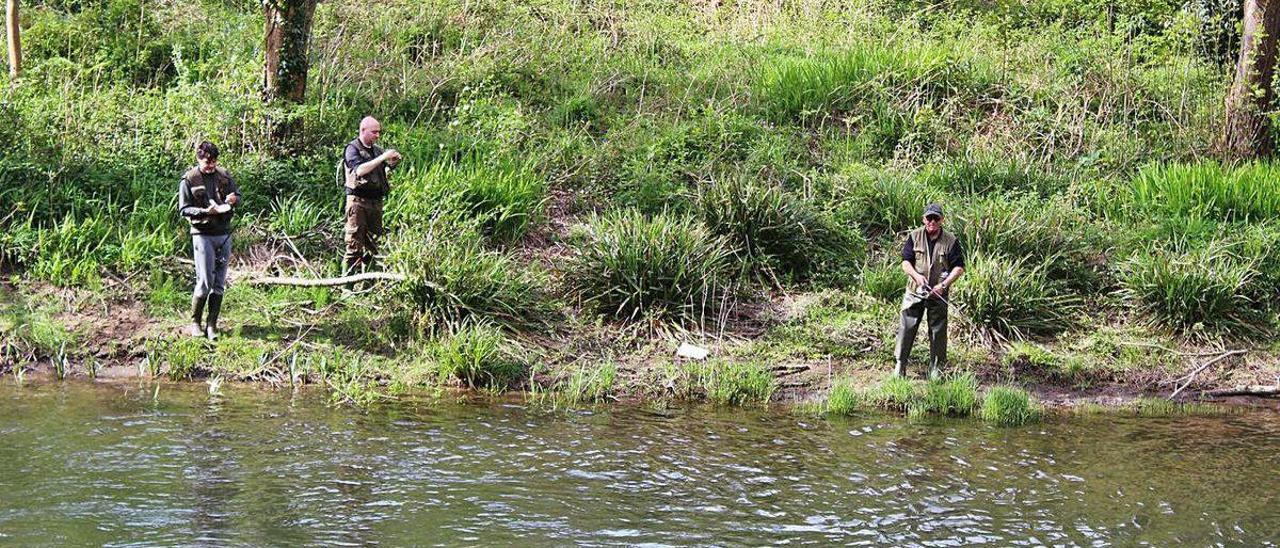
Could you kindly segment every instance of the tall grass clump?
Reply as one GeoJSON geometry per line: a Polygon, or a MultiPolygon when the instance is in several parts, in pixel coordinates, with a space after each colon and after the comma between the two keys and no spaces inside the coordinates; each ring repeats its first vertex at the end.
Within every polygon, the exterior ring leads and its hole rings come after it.
{"type": "Polygon", "coordinates": [[[423,222],[441,208],[454,209],[476,220],[486,236],[508,243],[518,241],[541,216],[546,199],[546,182],[530,166],[511,160],[482,161],[475,159],[465,159],[459,164],[449,161],[434,163],[417,172],[412,167],[400,192],[392,194],[393,204],[388,207],[389,221],[410,226],[423,222]]]}
{"type": "Polygon", "coordinates": [[[1175,164],[1150,166],[1141,170],[1131,181],[1132,199],[1138,211],[1155,212],[1182,216],[1215,218],[1233,222],[1263,221],[1273,219],[1280,208],[1280,168],[1269,164],[1251,163],[1231,168],[1214,162],[1203,162],[1196,164],[1175,164]]]}
{"type": "Polygon", "coordinates": [[[1043,413],[1039,406],[1032,403],[1030,395],[1026,391],[1015,387],[997,386],[989,389],[983,399],[980,411],[980,417],[984,420],[999,426],[1018,426],[1037,421],[1041,418],[1043,413]]]}
{"type": "Polygon", "coordinates": [[[904,412],[913,406],[920,398],[920,392],[917,385],[906,378],[893,375],[886,378],[863,395],[864,400],[867,404],[884,409],[893,411],[904,412]]]}
{"type": "Polygon", "coordinates": [[[716,315],[733,297],[733,250],[723,237],[715,235],[695,219],[665,214],[648,216],[633,210],[619,210],[591,218],[574,244],[575,254],[568,265],[565,280],[572,294],[587,307],[604,315],[626,321],[650,319],[695,323],[716,319],[716,315]]]}
{"type": "Polygon", "coordinates": [[[840,209],[845,212],[845,216],[874,232],[885,233],[897,233],[920,226],[924,208],[928,203],[941,201],[941,193],[908,176],[894,172],[862,171],[842,177],[837,190],[840,209]]]}
{"type": "Polygon", "coordinates": [[[1012,259],[1001,256],[976,253],[966,258],[966,273],[955,286],[950,299],[959,308],[954,314],[973,328],[1003,337],[1019,338],[1058,333],[1074,324],[1076,315],[1082,308],[1079,296],[1062,290],[1061,284],[1049,280],[1045,263],[1029,263],[1025,258],[1012,259]]]}
{"type": "Polygon", "coordinates": [[[281,198],[276,198],[271,201],[270,212],[267,222],[267,227],[274,232],[290,237],[298,237],[313,231],[320,227],[325,217],[326,208],[301,196],[290,196],[281,198]]]}
{"type": "Polygon", "coordinates": [[[969,416],[978,405],[978,383],[975,376],[971,372],[943,377],[930,378],[926,383],[921,397],[910,405],[909,412],[916,414],[936,414],[955,417],[962,417],[969,416]]]}
{"type": "Polygon", "coordinates": [[[1044,198],[1027,195],[994,195],[974,199],[959,205],[958,210],[949,220],[963,243],[966,252],[1020,258],[1031,264],[1043,264],[1046,277],[1051,280],[1064,282],[1072,289],[1083,291],[1096,286],[1100,279],[1101,257],[1107,247],[1105,238],[1085,214],[1067,199],[1062,197],[1044,198]]]}
{"type": "Polygon", "coordinates": [[[900,42],[893,45],[863,44],[839,51],[823,51],[813,57],[787,60],[767,64],[756,84],[757,101],[763,111],[775,121],[804,121],[821,118],[834,112],[851,110],[881,94],[904,98],[921,96],[938,98],[985,89],[989,74],[958,59],[945,46],[922,43],[903,46],[900,42]]]}
{"type": "Polygon", "coordinates": [[[1062,181],[1014,159],[985,155],[974,158],[926,166],[919,175],[920,180],[931,187],[940,189],[948,193],[980,196],[1004,192],[1029,192],[1047,196],[1061,190],[1063,186],[1062,181]]]}
{"type": "Polygon", "coordinates": [[[861,270],[861,287],[864,292],[883,301],[896,302],[901,300],[905,289],[906,277],[901,267],[901,259],[899,254],[885,253],[885,258],[875,262],[868,261],[861,270]]]}
{"type": "Polygon", "coordinates": [[[704,223],[713,233],[726,237],[735,250],[735,255],[745,271],[759,279],[776,286],[780,281],[803,280],[824,265],[838,261],[850,261],[855,250],[856,228],[841,227],[811,203],[791,194],[782,188],[757,179],[739,176],[716,179],[705,183],[699,188],[696,200],[698,212],[704,223]]]}
{"type": "Polygon", "coordinates": [[[503,323],[513,327],[539,325],[551,310],[544,298],[545,279],[539,270],[518,263],[506,253],[487,249],[477,228],[467,220],[446,212],[427,220],[420,226],[404,230],[392,237],[388,262],[392,269],[407,276],[409,280],[399,285],[390,300],[396,304],[411,303],[418,314],[422,330],[430,332],[442,325],[480,318],[503,323]]]}
{"type": "Polygon", "coordinates": [[[569,375],[554,384],[553,391],[548,396],[554,403],[575,406],[585,403],[602,402],[612,396],[616,388],[617,376],[617,365],[612,362],[606,362],[597,366],[581,366],[573,369],[569,375]]]}
{"type": "Polygon", "coordinates": [[[708,400],[723,405],[743,405],[751,403],[767,403],[776,389],[776,382],[770,370],[766,365],[756,362],[733,362],[714,360],[693,365],[695,371],[694,376],[696,384],[701,387],[708,400]]]}
{"type": "Polygon", "coordinates": [[[450,334],[437,341],[432,350],[442,382],[454,379],[471,388],[487,388],[498,392],[515,386],[524,379],[527,369],[525,362],[520,359],[521,352],[495,325],[484,323],[468,323],[454,328],[450,334]]]}
{"type": "Polygon", "coordinates": [[[853,415],[865,405],[865,396],[851,379],[841,376],[833,381],[823,407],[825,413],[833,415],[853,415]]]}
{"type": "Polygon", "coordinates": [[[1242,335],[1250,330],[1264,327],[1265,321],[1258,313],[1261,307],[1250,298],[1250,285],[1258,274],[1257,266],[1252,259],[1240,257],[1229,244],[1215,242],[1203,248],[1182,253],[1154,244],[1119,265],[1121,289],[1120,296],[1130,309],[1148,322],[1188,333],[1206,335],[1227,334],[1242,335]]]}

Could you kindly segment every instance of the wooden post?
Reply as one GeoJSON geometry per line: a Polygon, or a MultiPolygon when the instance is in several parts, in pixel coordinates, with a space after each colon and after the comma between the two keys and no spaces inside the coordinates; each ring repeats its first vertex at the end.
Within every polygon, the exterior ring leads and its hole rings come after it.
{"type": "Polygon", "coordinates": [[[8,47],[10,70],[10,75],[12,79],[17,79],[21,71],[21,52],[19,18],[19,0],[6,0],[6,29],[8,40],[8,47]]]}

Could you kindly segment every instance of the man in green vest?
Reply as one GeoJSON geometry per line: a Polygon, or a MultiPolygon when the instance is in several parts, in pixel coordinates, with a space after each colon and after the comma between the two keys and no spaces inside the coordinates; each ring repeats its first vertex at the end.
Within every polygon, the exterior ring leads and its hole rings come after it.
{"type": "Polygon", "coordinates": [[[965,262],[962,249],[955,236],[942,229],[944,219],[942,206],[931,203],[924,208],[923,227],[910,231],[903,246],[901,266],[908,279],[901,309],[901,323],[896,342],[896,375],[906,376],[908,360],[921,319],[927,314],[928,332],[930,344],[930,375],[938,374],[946,361],[947,339],[948,290],[963,275],[965,262]]]}

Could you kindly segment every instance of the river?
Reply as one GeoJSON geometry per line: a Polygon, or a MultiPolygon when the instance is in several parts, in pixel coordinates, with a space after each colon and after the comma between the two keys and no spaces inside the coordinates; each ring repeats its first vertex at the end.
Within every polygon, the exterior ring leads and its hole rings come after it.
{"type": "Polygon", "coordinates": [[[736,545],[761,543],[948,546],[969,545],[1274,545],[1280,537],[1280,417],[1267,410],[1210,417],[1140,418],[1114,414],[1058,419],[1023,428],[995,428],[974,420],[915,422],[892,416],[821,419],[774,410],[695,407],[660,410],[626,406],[571,411],[507,402],[404,401],[363,409],[328,406],[323,394],[228,386],[215,396],[202,383],[151,385],[74,382],[17,385],[9,377],[0,382],[0,543],[16,545],[485,545],[519,543],[523,545],[736,545]]]}

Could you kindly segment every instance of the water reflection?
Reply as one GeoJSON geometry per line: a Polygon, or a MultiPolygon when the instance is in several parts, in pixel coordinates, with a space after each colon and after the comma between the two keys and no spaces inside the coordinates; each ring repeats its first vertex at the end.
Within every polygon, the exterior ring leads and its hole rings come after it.
{"type": "Polygon", "coordinates": [[[867,545],[1218,544],[1268,544],[1280,534],[1279,492],[1280,422],[1272,413],[1179,419],[1084,418],[1019,429],[997,429],[966,420],[916,424],[885,417],[820,420],[762,411],[697,409],[660,412],[631,408],[597,411],[552,412],[515,405],[426,405],[411,402],[364,411],[327,407],[318,395],[230,387],[213,397],[197,386],[142,389],[69,383],[20,388],[0,385],[0,541],[22,544],[252,544],[326,545],[405,544],[755,544],[776,542],[867,545]]]}

